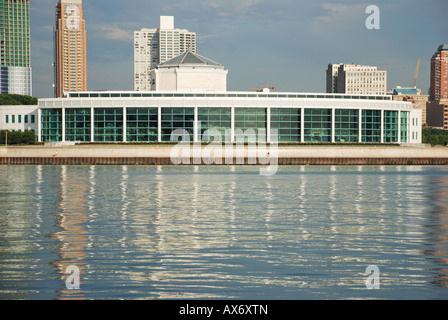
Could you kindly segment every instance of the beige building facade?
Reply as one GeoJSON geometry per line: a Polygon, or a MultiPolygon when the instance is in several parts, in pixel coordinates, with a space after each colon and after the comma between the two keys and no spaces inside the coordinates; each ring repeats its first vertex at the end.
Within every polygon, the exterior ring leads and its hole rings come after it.
{"type": "Polygon", "coordinates": [[[394,101],[402,101],[413,102],[413,109],[418,109],[422,111],[422,126],[427,126],[427,106],[429,99],[429,95],[421,95],[421,89],[413,88],[408,88],[396,87],[392,93],[392,97],[394,101]]]}
{"type": "Polygon", "coordinates": [[[85,21],[83,17],[82,0],[60,0],[56,6],[55,59],[55,97],[63,97],[68,92],[81,92],[87,90],[87,64],[86,41],[86,30],[85,21]]]}
{"type": "Polygon", "coordinates": [[[330,64],[327,70],[327,93],[357,94],[378,95],[385,95],[387,91],[387,71],[380,70],[375,66],[369,66],[353,64],[330,64]]]}

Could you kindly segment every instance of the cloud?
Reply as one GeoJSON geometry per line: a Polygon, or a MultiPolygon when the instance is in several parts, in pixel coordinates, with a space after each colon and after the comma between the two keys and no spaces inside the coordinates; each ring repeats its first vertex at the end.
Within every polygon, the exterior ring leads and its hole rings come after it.
{"type": "Polygon", "coordinates": [[[208,11],[212,10],[215,14],[222,17],[226,17],[231,16],[237,14],[246,14],[250,12],[256,6],[267,0],[200,0],[195,2],[193,6],[191,1],[177,1],[170,3],[165,4],[163,8],[164,11],[168,11],[179,10],[186,12],[191,11],[208,11]]]}
{"type": "Polygon", "coordinates": [[[368,5],[366,4],[354,4],[332,3],[323,3],[320,7],[324,10],[326,14],[315,17],[312,22],[312,30],[317,31],[329,30],[329,28],[334,28],[338,29],[346,27],[353,24],[356,21],[360,21],[366,18],[365,11],[368,5]]]}
{"type": "Polygon", "coordinates": [[[117,25],[107,26],[109,25],[101,25],[97,27],[100,31],[100,36],[105,39],[118,41],[131,42],[133,41],[133,31],[129,30],[124,29],[126,28],[121,28],[117,25]]]}

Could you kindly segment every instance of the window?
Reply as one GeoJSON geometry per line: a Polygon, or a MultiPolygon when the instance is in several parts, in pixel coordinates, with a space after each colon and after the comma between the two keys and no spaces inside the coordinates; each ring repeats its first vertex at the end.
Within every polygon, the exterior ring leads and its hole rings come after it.
{"type": "Polygon", "coordinates": [[[359,111],[356,109],[336,109],[335,112],[335,141],[341,143],[359,143],[359,111]]]}
{"type": "Polygon", "coordinates": [[[263,129],[266,134],[267,111],[266,108],[235,108],[235,140],[238,142],[255,142],[258,140],[258,136],[263,129]]]}
{"type": "Polygon", "coordinates": [[[65,121],[66,125],[66,141],[74,141],[89,142],[91,139],[91,110],[86,108],[87,109],[66,109],[65,121]]]}
{"type": "Polygon", "coordinates": [[[11,121],[14,125],[15,121],[15,115],[12,115],[11,117],[11,121]]]}
{"type": "Polygon", "coordinates": [[[331,131],[332,121],[332,109],[305,109],[305,142],[332,142],[332,135],[331,131]]]}
{"type": "Polygon", "coordinates": [[[210,142],[215,139],[213,136],[205,137],[204,134],[207,130],[216,130],[220,132],[222,136],[219,142],[223,142],[230,141],[231,117],[231,108],[198,108],[198,118],[201,129],[200,134],[202,135],[199,137],[204,139],[202,140],[206,142],[210,142]]]}
{"type": "Polygon", "coordinates": [[[35,123],[35,115],[31,115],[31,123],[35,123]]]}
{"type": "Polygon", "coordinates": [[[384,142],[387,143],[394,143],[398,142],[398,111],[384,111],[384,142]]]}
{"type": "Polygon", "coordinates": [[[22,123],[22,116],[20,115],[18,115],[18,123],[22,123]]]}
{"type": "Polygon", "coordinates": [[[127,108],[127,142],[158,142],[158,108],[127,108]]]}
{"type": "Polygon", "coordinates": [[[95,124],[94,122],[95,130],[95,142],[123,142],[123,108],[99,108],[95,110],[95,124]]]}
{"type": "Polygon", "coordinates": [[[9,115],[5,115],[5,123],[8,124],[9,122],[9,115]]]}
{"type": "Polygon", "coordinates": [[[362,110],[362,142],[367,143],[381,143],[381,110],[362,110]]]}
{"type": "Polygon", "coordinates": [[[24,118],[24,122],[27,123],[29,122],[29,118],[28,115],[25,115],[24,118]]]}
{"type": "Polygon", "coordinates": [[[193,142],[193,136],[194,114],[194,108],[162,108],[162,124],[161,128],[162,134],[162,141],[166,142],[170,142],[172,133],[177,129],[183,129],[189,132],[190,137],[190,141],[193,142]]]}
{"type": "Polygon", "coordinates": [[[408,141],[408,117],[409,113],[402,110],[400,118],[401,124],[401,142],[403,143],[407,143],[408,141]]]}
{"type": "Polygon", "coordinates": [[[280,143],[297,142],[295,143],[301,142],[301,109],[295,108],[271,108],[271,135],[273,132],[273,130],[278,130],[278,142],[280,143]]]}
{"type": "Polygon", "coordinates": [[[42,109],[42,142],[56,142],[62,140],[62,109],[42,109]]]}

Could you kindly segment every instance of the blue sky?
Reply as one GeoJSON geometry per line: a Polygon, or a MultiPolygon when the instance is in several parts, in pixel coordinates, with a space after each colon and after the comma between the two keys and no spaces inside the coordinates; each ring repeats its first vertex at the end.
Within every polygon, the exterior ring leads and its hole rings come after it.
{"type": "MultiPolygon", "coordinates": [[[[370,2],[347,0],[332,1],[318,0],[311,1],[293,0],[165,0],[83,0],[87,32],[88,90],[133,90],[133,30],[157,27],[160,15],[175,15],[175,27],[188,29],[197,33],[199,54],[221,63],[229,70],[228,90],[246,91],[264,85],[267,81],[279,91],[326,92],[325,72],[329,63],[353,63],[377,66],[388,71],[388,88],[412,85],[418,58],[422,59],[417,85],[426,93],[429,87],[430,59],[439,45],[448,42],[448,0],[377,0],[370,2]],[[377,5],[380,10],[380,30],[368,30],[364,24],[368,16],[365,9],[370,5],[377,5]]],[[[53,60],[53,0],[31,0],[31,37],[33,80],[33,95],[39,97],[53,97],[53,74],[51,65],[53,60]]]]}

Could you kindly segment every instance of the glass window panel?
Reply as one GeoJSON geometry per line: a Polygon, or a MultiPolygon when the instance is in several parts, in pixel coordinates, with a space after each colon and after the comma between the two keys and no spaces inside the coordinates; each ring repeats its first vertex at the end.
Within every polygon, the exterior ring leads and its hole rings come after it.
{"type": "Polygon", "coordinates": [[[278,130],[278,143],[297,143],[301,142],[301,109],[295,108],[271,108],[271,134],[273,134],[273,130],[278,130]]]}
{"type": "Polygon", "coordinates": [[[171,142],[171,136],[174,131],[178,129],[182,129],[188,131],[190,137],[190,141],[193,142],[194,111],[194,108],[162,108],[162,125],[161,129],[162,133],[162,141],[167,142],[171,142]]]}
{"type": "Polygon", "coordinates": [[[127,108],[127,142],[158,142],[158,108],[127,108]]]}
{"type": "MultiPolygon", "coordinates": [[[[266,134],[267,123],[267,112],[266,108],[235,108],[235,141],[240,142],[256,142],[260,140],[258,136],[262,131],[263,129],[266,134]]],[[[262,137],[265,141],[266,136],[262,137]]]]}
{"type": "Polygon", "coordinates": [[[73,141],[90,142],[91,138],[91,110],[88,108],[81,109],[66,109],[66,141],[73,141]]]}
{"type": "Polygon", "coordinates": [[[229,142],[231,139],[230,133],[231,127],[231,108],[198,108],[198,119],[201,129],[200,133],[203,142],[212,142],[216,137],[203,135],[208,130],[217,130],[222,134],[221,141],[224,142],[229,142]]]}
{"type": "Polygon", "coordinates": [[[381,110],[362,110],[362,142],[367,143],[381,143],[381,110]]]}
{"type": "Polygon", "coordinates": [[[330,143],[332,140],[332,125],[331,121],[332,109],[305,109],[305,122],[304,126],[305,136],[305,142],[323,142],[330,143]]]}
{"type": "Polygon", "coordinates": [[[99,108],[95,110],[95,121],[94,125],[95,135],[95,142],[123,142],[123,108],[99,108]]]}
{"type": "Polygon", "coordinates": [[[335,142],[342,143],[359,143],[359,111],[355,109],[335,109],[335,142]]]}

